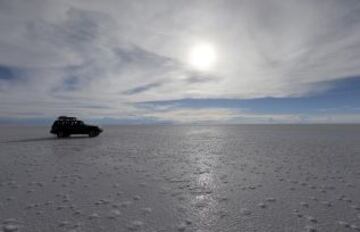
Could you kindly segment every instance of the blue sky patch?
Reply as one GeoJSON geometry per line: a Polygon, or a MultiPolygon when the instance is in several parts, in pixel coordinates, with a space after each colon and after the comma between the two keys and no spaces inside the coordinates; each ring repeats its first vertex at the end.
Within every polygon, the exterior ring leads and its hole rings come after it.
{"type": "Polygon", "coordinates": [[[7,66],[1,65],[0,66],[0,80],[6,80],[8,81],[16,78],[16,76],[13,69],[7,66]]]}
{"type": "Polygon", "coordinates": [[[353,112],[360,113],[360,78],[358,77],[351,78],[324,83],[321,84],[329,84],[333,87],[327,91],[318,95],[303,97],[267,98],[245,99],[184,99],[168,101],[162,101],[144,102],[139,104],[149,107],[154,106],[169,106],[174,105],[178,108],[225,108],[242,109],[246,111],[257,113],[304,113],[337,112],[353,112]]]}

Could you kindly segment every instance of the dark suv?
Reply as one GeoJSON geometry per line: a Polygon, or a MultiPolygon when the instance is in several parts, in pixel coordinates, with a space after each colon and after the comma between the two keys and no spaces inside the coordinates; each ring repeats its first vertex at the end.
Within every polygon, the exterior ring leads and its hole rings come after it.
{"type": "Polygon", "coordinates": [[[84,122],[76,119],[75,117],[60,116],[53,124],[49,133],[56,134],[58,138],[68,137],[72,134],[88,134],[90,138],[91,137],[94,137],[99,135],[103,130],[97,126],[89,125],[84,124],[84,122]]]}

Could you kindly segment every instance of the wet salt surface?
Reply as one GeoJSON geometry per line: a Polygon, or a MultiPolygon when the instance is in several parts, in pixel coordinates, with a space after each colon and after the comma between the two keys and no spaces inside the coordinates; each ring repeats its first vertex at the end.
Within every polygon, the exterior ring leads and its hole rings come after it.
{"type": "Polygon", "coordinates": [[[255,126],[122,126],[105,128],[105,133],[96,138],[79,137],[59,140],[48,135],[48,127],[1,127],[0,142],[0,231],[172,231],[289,231],[360,231],[360,126],[255,126]]]}

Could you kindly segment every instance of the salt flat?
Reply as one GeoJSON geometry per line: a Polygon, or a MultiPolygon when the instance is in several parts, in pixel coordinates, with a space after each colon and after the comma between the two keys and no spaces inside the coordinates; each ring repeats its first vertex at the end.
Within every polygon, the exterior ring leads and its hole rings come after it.
{"type": "Polygon", "coordinates": [[[360,231],[360,125],[242,125],[238,126],[121,126],[105,127],[105,132],[96,138],[78,137],[66,139],[57,139],[48,133],[49,127],[28,127],[2,126],[0,132],[0,231],[115,231],[223,231],[257,231],[261,232],[282,231],[360,231]]]}

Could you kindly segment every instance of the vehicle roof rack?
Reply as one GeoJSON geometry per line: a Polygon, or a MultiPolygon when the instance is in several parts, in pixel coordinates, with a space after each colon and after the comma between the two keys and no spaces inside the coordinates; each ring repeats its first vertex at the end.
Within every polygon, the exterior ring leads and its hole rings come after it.
{"type": "Polygon", "coordinates": [[[60,116],[59,115],[58,120],[63,121],[75,121],[78,119],[75,117],[70,117],[64,116],[60,116]]]}

